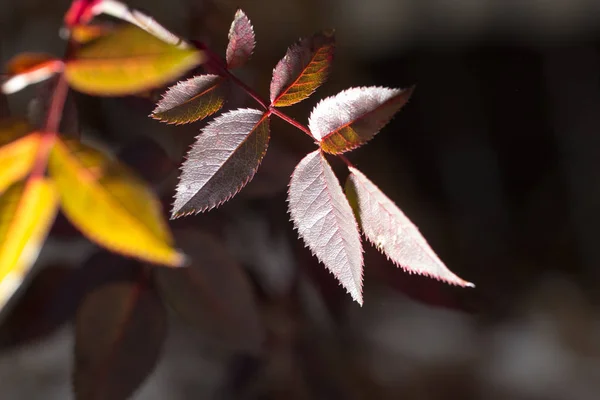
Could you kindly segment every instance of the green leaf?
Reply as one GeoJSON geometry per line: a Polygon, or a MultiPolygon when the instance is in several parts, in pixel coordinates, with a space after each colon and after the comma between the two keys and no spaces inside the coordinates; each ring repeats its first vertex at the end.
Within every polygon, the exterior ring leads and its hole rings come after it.
{"type": "Polygon", "coordinates": [[[188,49],[180,48],[167,43],[132,25],[127,24],[100,38],[82,46],[76,53],[72,59],[67,61],[65,72],[67,80],[74,89],[93,95],[108,96],[119,96],[132,94],[164,85],[176,79],[190,69],[202,63],[205,58],[204,53],[194,48],[188,49]]]}

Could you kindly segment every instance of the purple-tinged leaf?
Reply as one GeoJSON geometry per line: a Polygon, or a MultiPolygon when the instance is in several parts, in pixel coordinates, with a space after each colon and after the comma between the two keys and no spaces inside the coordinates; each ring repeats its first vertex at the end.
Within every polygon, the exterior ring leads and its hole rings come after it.
{"type": "Polygon", "coordinates": [[[231,69],[243,66],[249,59],[254,51],[255,43],[255,36],[253,27],[249,19],[241,9],[238,9],[236,13],[228,35],[229,41],[226,54],[227,67],[231,69]]]}
{"type": "Polygon", "coordinates": [[[349,167],[350,173],[345,185],[346,193],[366,238],[392,261],[408,272],[427,276],[456,285],[474,287],[472,283],[463,280],[450,271],[434,252],[418,229],[400,209],[376,186],[362,173],[355,168],[349,167]]]}
{"type": "Polygon", "coordinates": [[[201,212],[217,207],[238,193],[253,177],[267,149],[269,140],[269,118],[264,112],[252,109],[239,109],[221,115],[204,128],[189,152],[182,166],[182,172],[176,191],[172,214],[173,218],[201,212]]]}
{"type": "Polygon", "coordinates": [[[331,167],[319,149],[305,156],[297,166],[292,175],[288,195],[289,211],[293,222],[301,237],[314,254],[333,274],[357,302],[362,305],[362,282],[363,256],[359,230],[351,208],[331,167]]]}
{"type": "Polygon", "coordinates": [[[413,91],[412,87],[405,90],[380,87],[358,87],[347,89],[334,96],[323,99],[314,108],[309,119],[309,128],[312,134],[319,142],[322,149],[326,152],[334,154],[340,154],[358,147],[372,138],[386,125],[400,108],[405,105],[413,91]]]}
{"type": "Polygon", "coordinates": [[[270,98],[271,104],[277,107],[289,106],[308,98],[327,78],[330,71],[335,49],[335,40],[333,30],[327,30],[308,38],[302,39],[288,49],[284,58],[280,60],[273,72],[273,76],[270,87],[270,98]]]}
{"type": "Polygon", "coordinates": [[[222,87],[223,78],[219,76],[207,74],[193,77],[185,81],[180,82],[168,89],[158,103],[151,115],[153,118],[167,123],[179,125],[194,122],[205,118],[220,110],[224,103],[225,99],[225,94],[222,87]]]}

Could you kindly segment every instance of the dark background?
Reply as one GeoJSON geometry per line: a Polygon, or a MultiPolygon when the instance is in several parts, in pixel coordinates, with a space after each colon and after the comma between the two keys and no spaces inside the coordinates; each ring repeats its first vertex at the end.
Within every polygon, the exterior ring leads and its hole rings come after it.
{"type": "MultiPolygon", "coordinates": [[[[238,75],[266,97],[272,68],[293,41],[323,28],[336,27],[338,43],[332,78],[307,102],[289,110],[289,114],[304,122],[318,99],[351,86],[417,87],[410,102],[374,140],[348,157],[407,213],[452,271],[477,285],[476,289],[457,289],[427,278],[406,275],[371,248],[366,252],[364,305],[361,309],[297,240],[285,210],[285,187],[296,162],[315,146],[300,133],[275,120],[272,125],[272,159],[262,167],[249,191],[209,214],[173,224],[193,224],[218,235],[251,278],[269,344],[261,356],[248,356],[218,346],[212,336],[199,338],[176,319],[160,365],[136,396],[140,399],[242,398],[247,399],[445,399],[592,400],[600,397],[600,320],[598,314],[600,263],[597,228],[600,215],[600,52],[600,2],[591,0],[447,0],[359,0],[167,1],[132,2],[178,33],[206,41],[215,51],[223,52],[229,24],[237,7],[242,7],[254,23],[258,47],[248,67],[238,75]]],[[[76,96],[84,137],[116,152],[143,170],[157,167],[150,138],[177,163],[202,124],[172,128],[146,118],[153,105],[144,99],[98,99],[76,96]],[[148,147],[136,152],[136,142],[148,147]]],[[[37,342],[0,353],[0,379],[3,399],[68,399],[72,336],[68,326],[37,342]]],[[[0,62],[24,50],[61,54],[63,44],[56,34],[68,1],[0,0],[0,62]]],[[[94,249],[77,235],[66,239],[55,232],[36,266],[37,272],[49,265],[80,266],[94,249]]],[[[9,98],[12,113],[24,113],[35,88],[9,98]]],[[[174,180],[173,175],[159,189],[168,206],[174,180]]],[[[228,107],[253,106],[251,100],[236,94],[228,107]]],[[[345,168],[333,161],[343,180],[345,168]]]]}

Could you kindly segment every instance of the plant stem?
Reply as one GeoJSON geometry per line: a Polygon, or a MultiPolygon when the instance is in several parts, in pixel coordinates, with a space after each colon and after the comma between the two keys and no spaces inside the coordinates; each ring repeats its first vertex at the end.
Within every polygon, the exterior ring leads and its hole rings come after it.
{"type": "Polygon", "coordinates": [[[270,107],[270,112],[275,115],[292,125],[310,137],[314,139],[314,138],[310,131],[307,127],[290,117],[286,114],[282,112],[278,109],[274,107],[270,107]]]}
{"type": "Polygon", "coordinates": [[[337,157],[341,159],[347,166],[349,168],[355,168],[353,164],[342,154],[337,154],[337,157]]]}

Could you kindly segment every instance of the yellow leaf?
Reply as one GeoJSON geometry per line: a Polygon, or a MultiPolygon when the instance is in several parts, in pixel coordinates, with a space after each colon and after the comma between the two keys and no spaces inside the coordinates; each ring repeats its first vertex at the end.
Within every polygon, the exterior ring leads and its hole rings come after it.
{"type": "Polygon", "coordinates": [[[184,256],[172,247],[173,239],[161,211],[161,205],[144,183],[118,162],[110,159],[98,151],[77,142],[57,141],[50,155],[49,170],[56,183],[60,194],[63,211],[69,220],[87,237],[110,250],[150,262],[178,267],[184,262],[184,256]]]}
{"type": "Polygon", "coordinates": [[[55,185],[47,178],[40,177],[12,185],[0,199],[0,307],[4,306],[8,300],[20,286],[31,267],[36,260],[43,243],[54,220],[58,207],[58,195],[55,185]]]}
{"type": "Polygon", "coordinates": [[[132,94],[167,84],[195,66],[201,64],[205,58],[203,52],[193,48],[183,49],[167,43],[144,31],[132,25],[127,24],[100,38],[83,45],[71,60],[67,61],[65,72],[67,80],[74,89],[94,95],[115,96],[132,94]]]}
{"type": "Polygon", "coordinates": [[[0,194],[6,190],[11,184],[24,178],[31,168],[33,164],[41,136],[39,133],[34,133],[24,136],[30,129],[29,125],[23,121],[15,119],[0,121],[0,194]]]}

